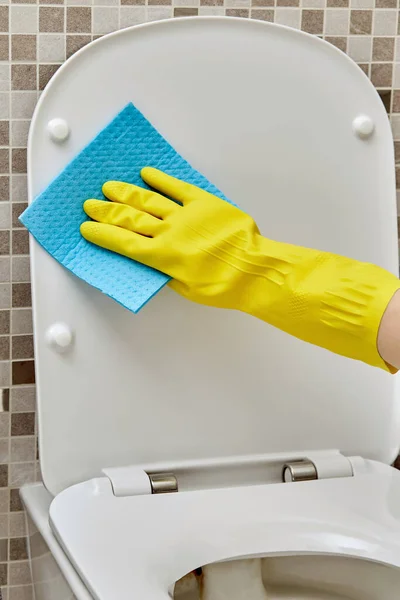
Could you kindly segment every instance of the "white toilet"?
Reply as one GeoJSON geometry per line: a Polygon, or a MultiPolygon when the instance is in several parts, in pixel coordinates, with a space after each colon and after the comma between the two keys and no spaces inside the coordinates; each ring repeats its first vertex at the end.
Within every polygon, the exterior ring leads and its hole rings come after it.
{"type": "MultiPolygon", "coordinates": [[[[166,288],[136,316],[67,272],[32,240],[31,253],[41,466],[44,484],[25,487],[21,493],[31,521],[31,557],[36,599],[159,600],[186,593],[174,583],[200,566],[241,558],[262,557],[261,571],[267,599],[393,600],[400,595],[400,474],[391,466],[400,446],[399,378],[300,342],[246,315],[193,305],[166,288]]],[[[398,272],[393,150],[389,121],[379,97],[361,70],[339,50],[307,34],[266,23],[232,18],[201,18],[159,22],[123,30],[95,41],[68,60],[48,85],[36,109],[29,138],[29,194],[32,201],[84,145],[131,100],[186,159],[257,220],[263,235],[367,260],[398,272]],[[68,139],[57,144],[49,135],[48,121],[62,117],[71,130],[68,139]]]]}

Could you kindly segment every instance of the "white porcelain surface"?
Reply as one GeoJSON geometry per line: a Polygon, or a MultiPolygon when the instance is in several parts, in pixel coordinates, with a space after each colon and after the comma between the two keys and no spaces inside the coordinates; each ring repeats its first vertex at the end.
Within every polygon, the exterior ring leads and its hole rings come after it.
{"type": "MultiPolygon", "coordinates": [[[[255,217],[264,235],[372,261],[397,272],[397,239],[392,140],[387,116],[375,89],[354,63],[336,48],[306,34],[266,23],[228,18],[198,18],[155,23],[120,31],[86,46],[63,65],[42,94],[33,119],[29,142],[29,190],[31,201],[69,161],[126,103],[132,100],[179,151],[232,199],[255,217]],[[46,124],[55,117],[68,121],[72,134],[63,145],[55,145],[49,137],[46,124]],[[353,132],[353,120],[360,115],[369,115],[376,129],[370,139],[361,139],[353,132]]],[[[195,306],[166,289],[136,316],[66,272],[35,243],[31,245],[41,466],[46,485],[54,494],[70,485],[100,474],[103,467],[153,462],[327,448],[390,462],[397,452],[399,437],[398,378],[297,341],[246,315],[195,306]],[[57,322],[67,323],[75,335],[73,348],[63,356],[46,345],[46,329],[57,322]]]]}
{"type": "Polygon", "coordinates": [[[32,577],[35,593],[35,600],[83,600],[92,600],[92,596],[88,592],[75,570],[58,543],[49,525],[49,509],[52,497],[41,483],[26,486],[21,489],[21,496],[28,516],[29,548],[29,554],[32,577]]]}
{"type": "Polygon", "coordinates": [[[396,588],[390,579],[380,583],[381,594],[353,594],[357,583],[340,588],[339,582],[336,588],[339,598],[362,600],[397,600],[400,583],[400,473],[389,466],[370,462],[365,473],[351,477],[291,484],[279,484],[208,490],[151,496],[115,497],[108,479],[97,479],[73,486],[59,494],[50,505],[50,518],[53,531],[77,569],[92,595],[99,600],[130,597],[152,600],[167,598],[171,584],[199,566],[228,559],[255,556],[277,556],[295,554],[335,555],[379,562],[395,568],[396,588]]]}

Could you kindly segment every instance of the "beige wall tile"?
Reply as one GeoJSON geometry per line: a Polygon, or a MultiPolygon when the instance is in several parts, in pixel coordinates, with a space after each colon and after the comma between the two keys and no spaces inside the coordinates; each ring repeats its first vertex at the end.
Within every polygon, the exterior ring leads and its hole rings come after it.
{"type": "MultiPolygon", "coordinates": [[[[31,412],[35,410],[36,398],[36,392],[34,386],[20,386],[11,390],[11,412],[31,412]]],[[[29,317],[31,315],[31,311],[24,310],[16,311],[13,310],[13,319],[14,317],[14,313],[23,313],[21,312],[29,313],[29,317]]],[[[25,320],[27,320],[26,313],[25,315],[25,320]]],[[[31,323],[31,318],[29,320],[31,323]]],[[[32,331],[32,328],[29,329],[32,331]]],[[[1,428],[0,431],[1,434],[1,428]]]]}
{"type": "Polygon", "coordinates": [[[348,38],[346,37],[325,37],[325,40],[329,43],[330,43],[345,53],[347,52],[347,46],[348,38]]]}
{"type": "Polygon", "coordinates": [[[350,7],[356,9],[374,8],[375,6],[375,0],[350,0],[350,7]]]}
{"type": "Polygon", "coordinates": [[[60,66],[59,64],[40,64],[39,67],[39,90],[43,90],[51,78],[56,72],[60,66]]]}
{"type": "Polygon", "coordinates": [[[27,163],[27,148],[12,148],[12,162],[11,167],[13,173],[26,173],[27,163]]]}
{"type": "Polygon", "coordinates": [[[14,33],[36,34],[37,30],[37,18],[38,10],[36,6],[28,5],[12,5],[10,8],[11,32],[14,33]]]}
{"type": "Polygon", "coordinates": [[[280,7],[275,10],[275,22],[279,24],[288,26],[294,28],[299,29],[301,25],[301,10],[296,8],[288,8],[280,7]]]}
{"type": "MultiPolygon", "coordinates": [[[[10,460],[12,462],[21,462],[34,461],[36,453],[36,438],[33,436],[28,436],[24,437],[16,437],[11,439],[10,460]]],[[[18,533],[14,531],[14,535],[18,535],[18,533]]],[[[16,413],[17,415],[21,413],[16,413]]]]}
{"type": "MultiPolygon", "coordinates": [[[[95,4],[98,6],[118,6],[119,4],[119,0],[96,0],[95,4]]],[[[81,2],[80,0],[74,0],[75,3],[80,4],[84,4],[86,2],[81,2]]],[[[86,0],[87,5],[91,3],[91,0],[86,0]]],[[[74,2],[70,2],[71,5],[74,2]]]]}
{"type": "Polygon", "coordinates": [[[4,202],[9,200],[10,198],[10,184],[9,180],[10,180],[9,176],[0,175],[0,202],[4,202]]]}
{"type": "MultiPolygon", "coordinates": [[[[145,18],[148,22],[157,20],[161,20],[170,18],[173,16],[172,7],[170,6],[149,6],[147,9],[147,13],[145,13],[145,18]]],[[[143,21],[138,21],[141,22],[143,21]]]]}
{"type": "Polygon", "coordinates": [[[37,79],[36,75],[37,69],[36,64],[13,64],[11,68],[11,72],[12,90],[36,90],[37,86],[37,79]]]}
{"type": "MultiPolygon", "coordinates": [[[[108,33],[116,30],[119,26],[119,13],[118,8],[110,7],[99,7],[95,6],[93,9],[93,33],[100,34],[108,33]]],[[[122,8],[121,10],[121,26],[129,26],[122,23],[122,8]]]]}
{"type": "Polygon", "coordinates": [[[11,212],[9,203],[0,203],[0,229],[8,229],[10,226],[10,220],[11,222],[10,214],[11,212]]]}
{"type": "Polygon", "coordinates": [[[10,383],[10,375],[11,373],[10,364],[6,362],[2,362],[1,364],[0,362],[0,385],[4,388],[9,387],[10,383]]]}
{"type": "Polygon", "coordinates": [[[9,64],[1,63],[0,64],[0,90],[3,91],[9,91],[10,89],[10,68],[9,64]]]}
{"type": "Polygon", "coordinates": [[[396,35],[397,27],[397,20],[398,14],[396,10],[376,10],[374,16],[374,26],[373,31],[374,35],[383,35],[392,36],[396,35]]]}
{"type": "Polygon", "coordinates": [[[327,0],[327,7],[332,8],[345,8],[349,6],[349,0],[327,0]]]}
{"type": "Polygon", "coordinates": [[[68,58],[77,51],[86,45],[91,41],[91,35],[66,35],[66,54],[67,58],[68,58]]]}
{"type": "MultiPolygon", "coordinates": [[[[400,113],[400,90],[394,90],[393,95],[393,103],[392,112],[395,113],[400,113]]],[[[399,160],[395,162],[400,162],[400,145],[398,151],[396,154],[396,158],[399,158],[399,160]]]]}
{"type": "Polygon", "coordinates": [[[10,115],[10,97],[8,93],[6,93],[0,92],[0,119],[8,119],[10,115]]]}
{"type": "Polygon", "coordinates": [[[391,125],[394,139],[396,140],[400,140],[400,114],[395,114],[391,116],[391,125]]]}
{"type": "Polygon", "coordinates": [[[6,538],[8,538],[9,530],[9,515],[7,514],[0,514],[0,537],[1,539],[6,538]]]}
{"type": "Polygon", "coordinates": [[[352,10],[350,16],[350,33],[358,35],[367,35],[372,33],[372,18],[373,14],[372,10],[352,10]]]}
{"type": "Polygon", "coordinates": [[[12,107],[11,114],[12,118],[17,119],[30,119],[37,101],[37,93],[33,91],[14,91],[11,95],[11,103],[12,107]]]}
{"type": "Polygon", "coordinates": [[[9,460],[10,453],[9,446],[9,439],[7,438],[4,438],[0,439],[0,462],[3,463],[7,463],[9,460]]]}
{"type": "Polygon", "coordinates": [[[29,462],[25,463],[16,463],[10,465],[9,480],[9,487],[20,487],[25,484],[32,483],[35,481],[35,466],[34,462],[29,462]]]}
{"type": "Polygon", "coordinates": [[[11,330],[13,334],[19,334],[32,333],[33,329],[32,322],[32,316],[31,309],[13,309],[12,314],[12,330],[11,330]]]}
{"type": "MultiPolygon", "coordinates": [[[[198,9],[194,7],[191,8],[177,7],[175,8],[174,9],[174,16],[177,17],[189,17],[198,16],[198,9]]],[[[238,3],[242,1],[242,0],[230,0],[235,3],[238,2],[238,3]]],[[[243,0],[243,2],[247,1],[243,0]]]]}
{"type": "Polygon", "coordinates": [[[348,9],[342,9],[327,9],[325,16],[325,35],[347,35],[349,31],[349,23],[350,13],[348,9]]]}
{"type": "Polygon", "coordinates": [[[223,16],[225,13],[224,9],[220,7],[216,6],[200,6],[199,9],[199,15],[204,16],[223,16]]]}
{"type": "MultiPolygon", "coordinates": [[[[27,535],[25,518],[25,514],[22,512],[18,512],[10,514],[9,525],[9,533],[10,537],[14,538],[19,537],[24,537],[27,535]]],[[[11,443],[18,441],[19,440],[12,440],[11,443]]],[[[26,439],[21,441],[27,441],[26,439]]],[[[11,555],[9,559],[12,559],[11,555]]]]}
{"type": "MultiPolygon", "coordinates": [[[[12,282],[30,282],[30,266],[29,257],[21,256],[12,256],[12,282]]],[[[13,232],[13,241],[14,239],[14,235],[18,232],[13,232]]]]}
{"type": "Polygon", "coordinates": [[[63,7],[54,7],[41,6],[39,9],[39,32],[51,32],[55,33],[64,31],[65,19],[65,11],[63,7]]]}
{"type": "Polygon", "coordinates": [[[0,34],[0,59],[1,61],[5,61],[9,60],[9,36],[5,34],[0,34]]]}
{"type": "Polygon", "coordinates": [[[10,258],[8,257],[1,256],[0,259],[0,283],[9,282],[10,280],[10,275],[11,269],[10,258]]]}
{"type": "Polygon", "coordinates": [[[10,563],[9,570],[9,581],[11,585],[23,584],[27,584],[31,582],[30,575],[30,569],[28,561],[19,561],[14,563],[10,563]]]}
{"type": "Polygon", "coordinates": [[[7,439],[10,435],[10,417],[9,413],[0,413],[0,437],[2,438],[7,437],[7,439]]]}
{"type": "Polygon", "coordinates": [[[146,11],[145,7],[140,6],[130,7],[125,6],[120,8],[120,24],[121,28],[122,28],[146,22],[146,11]]]}
{"type": "Polygon", "coordinates": [[[9,121],[7,120],[3,120],[5,121],[0,121],[0,146],[8,146],[9,144],[10,139],[9,132],[9,121]]]}
{"type": "Polygon", "coordinates": [[[324,10],[302,10],[302,16],[301,29],[309,33],[316,34],[322,34],[324,29],[324,10]]]}
{"type": "Polygon", "coordinates": [[[17,202],[16,202],[12,204],[11,209],[11,218],[12,228],[21,228],[23,227],[19,220],[19,217],[22,213],[27,207],[27,203],[23,202],[21,203],[17,202]]]}
{"type": "Polygon", "coordinates": [[[394,66],[393,85],[394,88],[396,89],[400,89],[400,63],[396,63],[394,66]]]}
{"type": "Polygon", "coordinates": [[[350,36],[348,43],[348,51],[349,55],[354,61],[359,62],[368,62],[371,60],[372,50],[372,37],[368,36],[350,36]]]}
{"type": "Polygon", "coordinates": [[[298,0],[276,0],[276,5],[280,7],[297,7],[300,5],[300,1],[298,0]]]}
{"type": "Polygon", "coordinates": [[[382,88],[387,87],[391,87],[392,81],[393,65],[391,64],[378,63],[372,65],[371,70],[371,80],[374,85],[382,88]]]}
{"type": "Polygon", "coordinates": [[[67,7],[67,18],[66,29],[67,33],[90,33],[92,25],[92,9],[89,7],[67,7]]]}
{"type": "Polygon", "coordinates": [[[392,62],[394,58],[395,42],[395,38],[388,38],[380,37],[378,38],[374,38],[373,45],[372,60],[380,62],[385,61],[392,62]]]}
{"type": "Polygon", "coordinates": [[[30,120],[21,120],[17,121],[12,121],[11,126],[11,146],[25,147],[27,145],[28,133],[30,124],[30,120]]]}
{"type": "MultiPolygon", "coordinates": [[[[12,359],[25,359],[34,358],[33,335],[16,335],[12,337],[12,359]]],[[[20,433],[15,433],[15,435],[23,435],[20,433]]]]}
{"type": "Polygon", "coordinates": [[[6,562],[8,559],[8,541],[5,539],[4,539],[0,541],[0,562],[6,562]]]}
{"type": "Polygon", "coordinates": [[[63,34],[40,34],[38,37],[38,58],[40,62],[48,63],[53,62],[62,62],[65,58],[65,38],[63,34]]]}
{"type": "Polygon", "coordinates": [[[29,34],[22,35],[16,34],[11,36],[11,57],[13,61],[36,61],[37,54],[36,47],[36,35],[27,35],[29,34]]]}
{"type": "Polygon", "coordinates": [[[0,6],[0,31],[4,32],[8,32],[9,28],[9,7],[7,6],[0,6]]]}
{"type": "Polygon", "coordinates": [[[8,512],[9,508],[9,496],[10,496],[8,487],[4,489],[0,489],[0,513],[3,513],[8,512]]]}
{"type": "Polygon", "coordinates": [[[27,178],[25,174],[13,174],[11,178],[11,197],[13,202],[19,202],[27,201],[27,178]]]}
{"type": "Polygon", "coordinates": [[[29,283],[16,283],[12,285],[12,307],[22,308],[31,307],[31,289],[29,283]]]}
{"type": "MultiPolygon", "coordinates": [[[[174,6],[199,7],[200,5],[200,0],[174,0],[174,6]]],[[[158,5],[163,4],[161,5],[169,6],[170,4],[170,0],[148,0],[148,4],[151,5],[158,5]]],[[[249,1],[246,5],[246,6],[250,6],[251,4],[251,0],[249,0],[249,1]]],[[[142,1],[144,0],[139,0],[142,1]]]]}
{"type": "Polygon", "coordinates": [[[9,586],[9,596],[8,600],[33,600],[34,598],[33,593],[33,589],[31,585],[27,585],[23,586],[9,586]]]}
{"type": "Polygon", "coordinates": [[[243,18],[248,18],[249,16],[249,9],[233,8],[227,8],[225,11],[226,16],[230,17],[243,18]]]}
{"type": "Polygon", "coordinates": [[[326,5],[326,0],[301,0],[300,3],[301,7],[306,8],[316,8],[325,9],[326,5]]]}
{"type": "Polygon", "coordinates": [[[251,10],[251,18],[254,19],[263,21],[272,22],[274,21],[274,10],[270,9],[255,8],[251,10]]]}
{"type": "Polygon", "coordinates": [[[7,148],[0,148],[0,172],[1,174],[10,172],[9,171],[9,167],[10,163],[9,158],[9,149],[7,148]]]}
{"type": "MultiPolygon", "coordinates": [[[[0,286],[0,309],[10,308],[10,295],[11,289],[10,284],[6,283],[1,283],[0,286]]],[[[4,367],[4,366],[3,362],[0,368],[0,371],[2,371],[4,367]]],[[[4,385],[0,383],[0,387],[4,387],[4,385]]],[[[0,378],[1,380],[1,375],[0,378]]]]}

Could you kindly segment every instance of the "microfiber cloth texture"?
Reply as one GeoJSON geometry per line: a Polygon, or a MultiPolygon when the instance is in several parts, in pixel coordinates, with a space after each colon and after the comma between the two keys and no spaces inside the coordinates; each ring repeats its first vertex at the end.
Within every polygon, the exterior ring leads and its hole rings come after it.
{"type": "Polygon", "coordinates": [[[136,314],[170,279],[165,274],[89,243],[80,235],[79,227],[88,218],[83,211],[83,202],[87,199],[106,199],[102,193],[102,185],[109,180],[119,180],[146,187],[140,176],[140,170],[146,166],[151,166],[197,186],[225,200],[225,196],[202,175],[189,165],[158,132],[133,104],[128,104],[67,166],[21,215],[20,220],[40,245],[65,267],[77,276],[136,314]]]}

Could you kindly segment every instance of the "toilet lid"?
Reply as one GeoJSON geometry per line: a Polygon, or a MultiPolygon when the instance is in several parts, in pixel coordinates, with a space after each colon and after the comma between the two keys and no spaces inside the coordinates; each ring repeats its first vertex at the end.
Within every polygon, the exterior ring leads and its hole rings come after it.
{"type": "Polygon", "coordinates": [[[295,484],[281,484],[208,490],[151,496],[115,497],[108,479],[97,479],[73,486],[59,494],[50,505],[50,517],[52,528],[63,548],[91,593],[96,600],[109,600],[113,598],[145,598],[149,600],[167,599],[169,587],[181,577],[198,567],[214,562],[242,557],[288,554],[317,553],[356,557],[400,567],[400,473],[383,464],[369,465],[368,473],[349,478],[313,481],[295,484]]]}
{"type": "MultiPolygon", "coordinates": [[[[62,66],[41,97],[33,119],[29,142],[29,192],[31,201],[124,105],[132,101],[186,159],[242,208],[254,216],[263,234],[272,238],[331,251],[376,263],[397,273],[397,238],[392,136],[385,109],[368,79],[348,57],[332,46],[304,33],[257,21],[226,18],[198,18],[155,23],[116,32],[87,46],[62,66]],[[47,122],[55,117],[67,120],[72,134],[65,144],[55,145],[48,135],[47,122]],[[366,114],[376,126],[371,138],[358,137],[353,128],[354,119],[366,114]]],[[[337,448],[346,454],[366,456],[390,463],[397,453],[399,436],[398,378],[300,342],[247,315],[197,306],[165,289],[136,316],[70,274],[33,241],[31,253],[41,466],[45,485],[54,494],[74,483],[100,475],[104,467],[246,455],[337,448]],[[62,355],[47,345],[46,330],[59,321],[68,325],[74,333],[74,344],[62,355]]]]}

